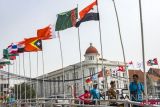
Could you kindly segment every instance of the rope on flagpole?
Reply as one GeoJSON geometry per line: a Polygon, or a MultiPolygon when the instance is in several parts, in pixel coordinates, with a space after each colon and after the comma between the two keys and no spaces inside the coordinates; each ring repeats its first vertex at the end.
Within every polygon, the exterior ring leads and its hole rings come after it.
{"type": "Polygon", "coordinates": [[[82,74],[82,80],[83,92],[85,90],[84,79],[84,72],[82,66],[83,68],[82,61],[82,57],[81,50],[81,46],[80,42],[81,44],[80,35],[79,26],[78,28],[78,36],[79,46],[79,50],[80,62],[80,66],[82,74]]]}
{"type": "MultiPolygon", "coordinates": [[[[120,26],[118,14],[116,7],[115,1],[113,0],[112,0],[113,2],[115,12],[117,21],[119,34],[121,46],[123,55],[123,60],[125,67],[125,71],[128,78],[129,78],[129,74],[127,69],[126,62],[125,52],[122,39],[120,26]]],[[[129,88],[129,79],[127,79],[128,81],[128,90],[129,88]]],[[[129,92],[129,97],[130,95],[130,90],[129,92]]]]}
{"type": "Polygon", "coordinates": [[[139,0],[139,9],[140,19],[141,33],[142,49],[142,53],[143,63],[144,77],[144,84],[145,88],[144,92],[145,90],[146,99],[146,101],[148,97],[147,92],[147,87],[146,74],[145,61],[145,55],[144,44],[144,40],[143,27],[142,13],[141,0],[139,0]]]}
{"type": "Polygon", "coordinates": [[[98,20],[99,24],[98,22],[99,26],[98,24],[99,28],[99,32],[100,44],[101,50],[102,64],[102,70],[104,81],[103,85],[104,83],[104,92],[106,93],[108,89],[108,85],[106,84],[108,84],[107,79],[106,72],[104,68],[105,68],[104,65],[103,59],[104,61],[103,56],[103,49],[102,40],[101,27],[100,17],[99,10],[98,0],[96,0],[97,4],[97,11],[99,15],[99,22],[98,20]],[[107,87],[106,88],[106,86],[107,86],[107,87]],[[107,90],[106,91],[106,89],[107,89],[107,90]]]}
{"type": "MultiPolygon", "coordinates": [[[[24,52],[23,54],[23,67],[24,77],[25,77],[26,76],[25,71],[25,63],[24,52]]],[[[24,89],[25,93],[24,91],[25,96],[24,97],[26,103],[26,79],[24,78],[24,85],[25,91],[24,89]]]]}
{"type": "MultiPolygon", "coordinates": [[[[81,44],[80,33],[79,26],[78,28],[78,38],[79,46],[79,50],[80,62],[80,66],[82,74],[82,81],[83,93],[85,91],[84,78],[84,72],[82,67],[83,67],[82,63],[82,59],[81,48],[81,44]]],[[[78,8],[78,3],[77,5],[77,10],[78,8]]]]}
{"type": "Polygon", "coordinates": [[[63,58],[62,48],[60,36],[59,30],[58,32],[59,44],[61,56],[61,62],[62,66],[63,78],[63,87],[64,97],[65,99],[65,75],[64,71],[63,58]]]}

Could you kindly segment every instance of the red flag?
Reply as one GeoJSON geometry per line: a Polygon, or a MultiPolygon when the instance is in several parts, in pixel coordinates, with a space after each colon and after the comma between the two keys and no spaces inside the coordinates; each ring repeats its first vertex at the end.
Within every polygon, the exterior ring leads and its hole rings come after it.
{"type": "Polygon", "coordinates": [[[131,61],[129,62],[128,63],[128,64],[133,65],[133,62],[131,61]]]}
{"type": "Polygon", "coordinates": [[[0,69],[3,69],[3,67],[4,66],[0,65],[0,69]]]}
{"type": "Polygon", "coordinates": [[[52,31],[52,29],[50,25],[42,29],[38,29],[37,32],[37,37],[41,39],[42,40],[52,39],[52,35],[53,37],[52,33],[51,29],[52,31]]]}
{"type": "Polygon", "coordinates": [[[10,59],[11,60],[15,60],[16,58],[16,56],[10,56],[9,60],[10,59]]]}
{"type": "Polygon", "coordinates": [[[80,18],[81,20],[93,7],[93,6],[97,5],[97,0],[96,1],[86,7],[81,11],[79,12],[80,18]]]}
{"type": "Polygon", "coordinates": [[[155,58],[153,59],[154,65],[158,65],[158,61],[157,58],[155,58]]]}
{"type": "Polygon", "coordinates": [[[24,48],[26,52],[31,52],[42,51],[42,43],[41,39],[40,39],[37,37],[33,37],[31,38],[25,39],[25,48],[24,48]]]}
{"type": "Polygon", "coordinates": [[[124,72],[125,71],[125,67],[123,66],[118,66],[118,70],[116,71],[120,71],[124,72]]]}
{"type": "Polygon", "coordinates": [[[89,84],[93,83],[92,82],[92,79],[90,77],[86,79],[86,83],[89,84]]]}

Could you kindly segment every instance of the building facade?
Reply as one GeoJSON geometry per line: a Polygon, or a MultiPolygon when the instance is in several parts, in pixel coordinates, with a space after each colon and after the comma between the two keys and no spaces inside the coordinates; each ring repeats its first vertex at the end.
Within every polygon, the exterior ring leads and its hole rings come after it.
{"type": "MultiPolygon", "coordinates": [[[[0,74],[0,95],[1,97],[6,95],[6,94],[8,91],[8,86],[9,88],[8,82],[8,78],[7,80],[6,75],[2,74],[0,74]]],[[[1,71],[0,70],[0,72],[1,72],[1,71]]]]}
{"type": "Polygon", "coordinates": [[[87,49],[84,56],[85,58],[85,60],[81,62],[73,64],[63,68],[64,69],[59,69],[38,77],[41,81],[38,81],[38,86],[36,81],[34,84],[34,88],[38,87],[38,91],[37,93],[38,97],[44,97],[42,96],[49,97],[58,95],[63,97],[64,91],[66,96],[70,97],[74,95],[77,96],[83,93],[85,89],[90,90],[88,89],[92,88],[92,83],[95,82],[99,83],[99,88],[103,90],[103,87],[106,87],[106,91],[110,86],[110,81],[115,79],[117,87],[116,85],[116,87],[120,89],[127,88],[127,83],[126,76],[125,72],[115,72],[111,69],[115,69],[118,66],[124,66],[124,63],[117,61],[111,61],[104,59],[100,58],[100,56],[98,51],[91,43],[90,45],[87,49]],[[98,76],[100,72],[101,71],[106,71],[102,74],[104,74],[106,78],[101,78],[98,76]],[[92,76],[92,82],[91,84],[87,84],[86,81],[89,77],[90,79],[92,76]],[[44,77],[45,82],[42,81],[42,78],[44,77]],[[65,81],[63,85],[63,82],[63,81],[65,77],[65,81]],[[45,90],[45,94],[44,96],[44,92],[45,90]],[[94,76],[94,81],[93,79],[94,76]]]}

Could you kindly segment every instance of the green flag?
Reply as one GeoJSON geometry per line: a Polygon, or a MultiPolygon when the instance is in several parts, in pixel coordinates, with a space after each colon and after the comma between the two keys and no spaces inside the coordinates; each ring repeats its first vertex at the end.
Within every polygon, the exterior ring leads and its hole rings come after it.
{"type": "Polygon", "coordinates": [[[76,21],[78,17],[78,9],[76,8],[74,9],[73,9],[69,11],[58,14],[56,25],[55,31],[58,31],[66,29],[72,27],[76,26],[76,21]]]}
{"type": "Polygon", "coordinates": [[[8,60],[4,59],[0,59],[0,65],[6,65],[7,64],[8,65],[12,63],[8,60]]]}
{"type": "Polygon", "coordinates": [[[11,56],[18,56],[18,54],[10,54],[8,51],[8,49],[3,49],[3,58],[6,59],[10,59],[11,56]]]}

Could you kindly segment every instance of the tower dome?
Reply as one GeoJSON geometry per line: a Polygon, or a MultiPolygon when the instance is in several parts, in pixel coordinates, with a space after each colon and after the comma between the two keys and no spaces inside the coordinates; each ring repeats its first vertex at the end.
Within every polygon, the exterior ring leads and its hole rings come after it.
{"type": "Polygon", "coordinates": [[[93,46],[92,47],[92,43],[90,43],[90,45],[87,49],[85,53],[86,54],[92,54],[90,53],[94,54],[98,54],[98,53],[97,49],[93,46]]]}

